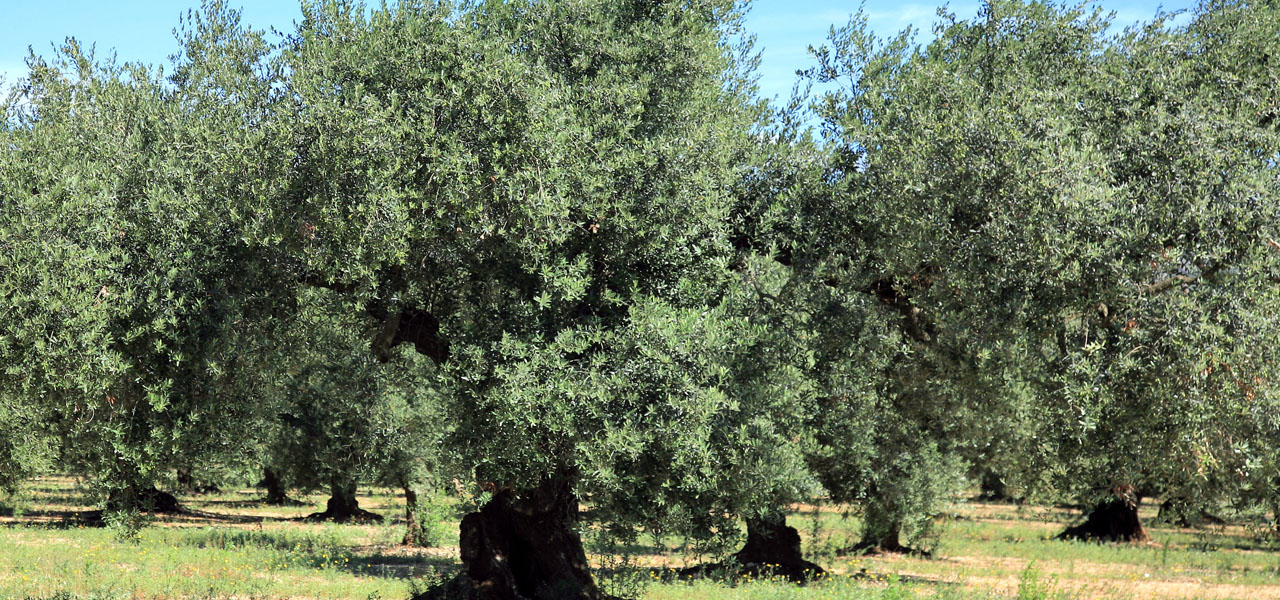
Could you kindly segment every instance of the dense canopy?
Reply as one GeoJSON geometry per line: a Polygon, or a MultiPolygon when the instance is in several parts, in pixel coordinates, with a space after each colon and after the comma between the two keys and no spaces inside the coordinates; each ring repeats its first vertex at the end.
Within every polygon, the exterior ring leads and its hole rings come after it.
{"type": "Polygon", "coordinates": [[[302,22],[281,37],[254,30],[219,0],[185,19],[169,69],[104,60],[71,40],[53,57],[33,56],[0,125],[0,487],[55,469],[93,480],[110,515],[158,508],[174,477],[265,475],[268,487],[330,488],[329,518],[352,518],[357,481],[449,487],[476,508],[461,521],[463,572],[424,597],[600,598],[579,535],[588,522],[624,539],[642,529],[711,538],[745,518],[749,537],[736,561],[797,565],[796,580],[816,572],[780,515],[787,504],[821,498],[852,506],[865,521],[861,550],[924,551],[933,515],[976,479],[1012,482],[1021,494],[1070,499],[1093,508],[1070,536],[1142,539],[1136,508],[1143,497],[1161,496],[1182,512],[1261,502],[1280,509],[1280,416],[1274,340],[1280,308],[1280,7],[1273,2],[1206,1],[1181,25],[1165,16],[1119,32],[1103,12],[1050,3],[990,0],[972,21],[941,12],[935,39],[920,46],[911,32],[886,40],[871,35],[861,14],[835,30],[805,80],[816,89],[780,108],[756,99],[742,4],[728,0],[477,0],[473,2],[304,2],[302,22]]]}

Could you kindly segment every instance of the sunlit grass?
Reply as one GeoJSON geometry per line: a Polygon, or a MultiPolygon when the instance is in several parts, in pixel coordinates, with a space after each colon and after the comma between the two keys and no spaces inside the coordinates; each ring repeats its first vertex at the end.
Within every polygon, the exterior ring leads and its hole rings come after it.
{"type": "MultiPolygon", "coordinates": [[[[860,522],[837,507],[797,507],[788,520],[802,535],[809,558],[829,569],[830,577],[803,587],[769,577],[731,581],[677,581],[670,570],[712,557],[690,556],[681,540],[644,538],[628,548],[624,567],[618,568],[616,558],[592,553],[591,559],[614,565],[599,576],[606,590],[643,600],[752,600],[756,599],[843,600],[1034,598],[1280,598],[1280,555],[1274,542],[1236,526],[1191,530],[1148,524],[1153,543],[1141,545],[1062,542],[1051,539],[1075,514],[1067,509],[959,503],[951,517],[939,519],[933,559],[892,555],[861,557],[838,554],[858,539],[860,522]]],[[[23,501],[3,506],[0,521],[0,598],[117,599],[172,598],[400,598],[457,570],[457,542],[438,549],[409,549],[397,545],[403,533],[403,499],[391,489],[361,490],[360,505],[383,515],[387,522],[376,525],[317,524],[298,520],[323,506],[323,496],[299,496],[303,506],[270,507],[259,503],[260,491],[249,489],[182,498],[194,515],[158,518],[132,541],[122,540],[115,530],[75,525],[74,514],[91,507],[71,479],[52,478],[30,483],[23,501]]],[[[454,541],[460,506],[444,512],[454,541]]]]}

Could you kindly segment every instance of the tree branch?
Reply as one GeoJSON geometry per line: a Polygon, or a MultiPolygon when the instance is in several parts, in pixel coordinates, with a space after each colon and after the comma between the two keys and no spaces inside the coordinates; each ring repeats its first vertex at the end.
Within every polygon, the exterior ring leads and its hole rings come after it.
{"type": "Polygon", "coordinates": [[[379,361],[386,362],[390,359],[390,349],[403,342],[413,343],[416,351],[430,358],[437,364],[444,364],[450,356],[450,344],[440,336],[440,321],[433,315],[420,309],[405,309],[391,316],[384,321],[381,329],[374,339],[372,345],[373,352],[379,361]]]}
{"type": "MultiPolygon", "coordinates": [[[[440,336],[440,323],[437,317],[421,309],[403,309],[398,313],[390,314],[383,302],[372,300],[365,303],[365,312],[383,324],[375,336],[371,345],[374,354],[378,360],[385,363],[391,359],[390,350],[399,344],[405,342],[413,343],[418,352],[430,358],[437,364],[442,364],[447,361],[450,353],[450,344],[440,336]]],[[[311,272],[306,272],[298,278],[302,284],[328,289],[343,294],[353,294],[357,288],[354,284],[326,280],[311,272]]]]}
{"type": "Polygon", "coordinates": [[[1206,269],[1202,270],[1199,274],[1193,276],[1187,275],[1176,275],[1151,284],[1144,287],[1145,292],[1152,295],[1165,292],[1177,285],[1193,283],[1203,279],[1211,277],[1221,269],[1223,263],[1219,262],[1206,269]]]}
{"type": "Polygon", "coordinates": [[[866,291],[876,296],[881,303],[897,311],[902,317],[900,325],[905,333],[914,340],[925,343],[933,343],[936,336],[936,329],[933,323],[922,316],[922,309],[914,305],[909,297],[898,289],[891,281],[882,279],[873,283],[866,291]]]}

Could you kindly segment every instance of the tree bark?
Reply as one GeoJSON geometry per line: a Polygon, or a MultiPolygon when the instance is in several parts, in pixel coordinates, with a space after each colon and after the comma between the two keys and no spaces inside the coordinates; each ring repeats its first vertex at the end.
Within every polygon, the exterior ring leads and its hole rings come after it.
{"type": "Polygon", "coordinates": [[[801,550],[801,539],[796,529],[786,525],[784,513],[762,517],[746,519],[747,539],[743,547],[726,562],[698,565],[681,570],[681,577],[695,577],[735,569],[738,575],[749,575],[753,577],[770,576],[780,576],[799,584],[824,575],[825,571],[818,565],[804,559],[801,550]]]}
{"type": "Polygon", "coordinates": [[[862,538],[859,543],[840,554],[879,554],[886,553],[907,554],[923,556],[931,556],[930,552],[909,547],[901,543],[902,531],[902,520],[894,516],[884,509],[878,509],[876,503],[872,502],[866,508],[863,518],[862,538]]]}
{"type": "Polygon", "coordinates": [[[733,555],[736,564],[740,565],[742,572],[753,576],[766,575],[782,576],[794,582],[801,583],[822,575],[826,572],[818,565],[804,559],[801,552],[801,539],[796,529],[785,524],[785,514],[746,520],[747,532],[747,540],[742,549],[733,555]]]}
{"type": "Polygon", "coordinates": [[[866,531],[859,545],[867,549],[872,549],[887,552],[905,552],[909,549],[901,544],[901,523],[894,522],[889,525],[887,529],[880,531],[866,531]]]}
{"type": "Polygon", "coordinates": [[[869,527],[865,526],[861,540],[846,553],[853,554],[874,554],[887,553],[928,555],[923,551],[914,549],[901,544],[901,523],[894,521],[883,527],[869,527]]]}
{"type": "Polygon", "coordinates": [[[139,490],[131,486],[126,488],[115,489],[110,492],[103,510],[93,510],[85,512],[80,516],[80,520],[84,523],[91,526],[102,526],[106,524],[106,514],[112,512],[137,510],[135,511],[163,514],[185,514],[186,510],[173,495],[159,490],[154,487],[150,487],[139,490]]]}
{"type": "Polygon", "coordinates": [[[270,468],[263,468],[263,478],[257,487],[265,487],[267,496],[261,501],[265,504],[277,506],[299,506],[303,504],[302,502],[292,499],[287,496],[287,490],[277,472],[270,468]]]}
{"type": "Polygon", "coordinates": [[[218,493],[220,490],[218,486],[211,484],[202,484],[197,481],[188,469],[177,469],[177,475],[178,489],[183,492],[194,494],[201,494],[218,493]]]}
{"type": "Polygon", "coordinates": [[[1007,502],[1012,500],[1009,495],[1007,486],[1002,478],[993,471],[988,469],[984,471],[980,486],[980,492],[979,499],[986,501],[1001,502],[1007,502]]]}
{"type": "Polygon", "coordinates": [[[114,491],[109,495],[106,507],[108,511],[135,509],[144,512],[167,514],[181,514],[185,511],[180,502],[172,495],[152,487],[139,490],[131,487],[114,491]]]}
{"type": "Polygon", "coordinates": [[[407,525],[407,531],[401,543],[407,546],[427,547],[431,544],[425,537],[423,528],[418,516],[417,504],[418,498],[415,490],[407,484],[403,487],[405,495],[405,513],[407,525]]]}
{"type": "Polygon", "coordinates": [[[307,520],[318,521],[330,520],[338,523],[353,522],[382,522],[381,515],[361,509],[355,496],[357,487],[355,481],[343,481],[335,477],[330,484],[331,493],[325,511],[311,514],[306,517],[307,520]]]}
{"type": "Polygon", "coordinates": [[[1131,542],[1143,542],[1149,539],[1140,519],[1138,511],[1141,499],[1133,486],[1118,486],[1113,492],[1113,498],[1098,505],[1089,512],[1084,523],[1068,528],[1059,535],[1058,539],[1073,540],[1131,542]]]}
{"type": "Polygon", "coordinates": [[[501,491],[478,512],[467,514],[461,522],[460,545],[463,570],[458,575],[418,596],[413,600],[601,600],[610,598],[598,589],[590,573],[581,539],[575,528],[578,516],[578,505],[567,479],[549,479],[527,494],[518,497],[510,490],[501,491]]]}

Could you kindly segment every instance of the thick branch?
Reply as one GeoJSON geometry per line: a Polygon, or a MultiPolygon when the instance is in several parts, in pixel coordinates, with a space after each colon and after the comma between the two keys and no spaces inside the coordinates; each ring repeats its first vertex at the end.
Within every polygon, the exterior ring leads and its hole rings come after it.
{"type": "Polygon", "coordinates": [[[437,364],[442,364],[448,360],[450,351],[450,344],[440,336],[440,321],[428,312],[416,309],[405,309],[399,313],[392,315],[384,321],[383,326],[374,339],[372,344],[375,355],[383,363],[390,359],[390,349],[403,342],[412,343],[418,352],[430,358],[437,364]]]}
{"type": "Polygon", "coordinates": [[[934,324],[922,316],[922,309],[914,305],[909,297],[901,291],[889,280],[878,280],[872,284],[867,291],[877,297],[881,303],[897,311],[902,317],[900,324],[904,332],[914,340],[925,343],[933,343],[936,336],[936,329],[934,324]]]}
{"type": "MultiPolygon", "coordinates": [[[[395,314],[388,314],[385,304],[374,301],[366,302],[365,309],[370,316],[384,323],[372,342],[372,349],[376,357],[383,362],[390,360],[390,349],[403,342],[412,342],[418,352],[430,358],[438,364],[444,363],[449,358],[449,344],[440,335],[440,323],[437,317],[425,311],[417,309],[405,309],[395,314]]],[[[349,283],[329,281],[309,272],[302,275],[298,280],[303,284],[327,289],[348,295],[357,289],[349,283]]]]}
{"type": "Polygon", "coordinates": [[[1194,283],[1202,279],[1211,277],[1221,269],[1223,263],[1219,262],[1208,268],[1203,270],[1198,274],[1193,276],[1185,275],[1176,275],[1154,283],[1149,285],[1145,286],[1144,291],[1149,294],[1157,294],[1165,292],[1177,285],[1194,283]]]}

